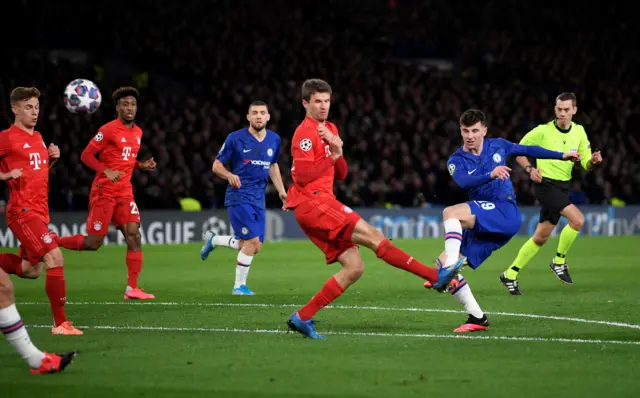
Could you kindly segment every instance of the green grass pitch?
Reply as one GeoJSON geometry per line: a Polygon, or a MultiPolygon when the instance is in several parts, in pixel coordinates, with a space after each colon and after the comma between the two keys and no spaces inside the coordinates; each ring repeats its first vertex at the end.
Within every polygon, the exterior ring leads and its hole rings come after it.
{"type": "MultiPolygon", "coordinates": [[[[304,304],[338,267],[324,265],[322,254],[309,241],[267,243],[252,265],[248,285],[258,294],[253,297],[230,296],[235,269],[235,251],[218,247],[206,263],[199,260],[199,246],[146,246],[141,285],[158,298],[149,304],[122,300],[126,278],[125,247],[106,247],[97,252],[65,252],[69,318],[85,331],[84,337],[51,336],[50,313],[44,289],[44,277],[35,281],[14,279],[19,309],[36,345],[48,351],[81,350],[76,362],[60,375],[33,376],[7,343],[0,344],[0,397],[156,397],[386,397],[464,396],[483,397],[636,397],[640,388],[639,367],[640,353],[638,237],[602,238],[579,237],[567,256],[575,285],[562,285],[547,267],[558,241],[550,241],[520,276],[523,297],[511,297],[497,279],[525,240],[515,239],[476,270],[463,272],[491,323],[490,331],[458,336],[451,331],[467,318],[452,296],[425,290],[420,279],[388,266],[363,249],[366,271],[363,279],[317,316],[319,332],[329,334],[325,341],[313,341],[285,331],[285,320],[298,306],[304,304]]],[[[442,248],[442,240],[393,241],[423,262],[431,262],[442,248]]]]}

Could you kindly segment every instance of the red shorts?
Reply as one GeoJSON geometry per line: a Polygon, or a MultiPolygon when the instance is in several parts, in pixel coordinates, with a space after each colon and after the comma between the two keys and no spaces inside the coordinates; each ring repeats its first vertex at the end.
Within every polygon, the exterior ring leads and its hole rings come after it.
{"type": "Polygon", "coordinates": [[[134,199],[133,195],[115,198],[103,195],[98,192],[92,192],[90,196],[89,207],[89,213],[86,226],[87,233],[91,235],[107,235],[109,224],[112,222],[117,229],[129,223],[141,223],[139,211],[134,199]]]}
{"type": "Polygon", "coordinates": [[[48,224],[38,217],[29,217],[27,218],[20,218],[12,222],[9,227],[14,235],[20,243],[19,252],[19,256],[32,264],[36,264],[41,261],[46,254],[59,247],[49,232],[48,224]]]}
{"type": "Polygon", "coordinates": [[[313,243],[325,253],[327,265],[336,262],[339,256],[348,249],[352,247],[358,247],[351,240],[354,228],[361,217],[351,209],[334,199],[325,199],[321,200],[312,200],[304,202],[297,206],[294,211],[297,220],[301,228],[313,243]]]}

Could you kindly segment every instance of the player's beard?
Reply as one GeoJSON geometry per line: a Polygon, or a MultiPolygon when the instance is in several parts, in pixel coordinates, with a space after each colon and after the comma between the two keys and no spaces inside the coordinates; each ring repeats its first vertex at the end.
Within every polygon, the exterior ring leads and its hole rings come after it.
{"type": "Polygon", "coordinates": [[[252,123],[250,124],[253,130],[258,131],[258,132],[263,130],[266,126],[266,122],[264,123],[260,123],[262,124],[256,123],[252,123]]]}

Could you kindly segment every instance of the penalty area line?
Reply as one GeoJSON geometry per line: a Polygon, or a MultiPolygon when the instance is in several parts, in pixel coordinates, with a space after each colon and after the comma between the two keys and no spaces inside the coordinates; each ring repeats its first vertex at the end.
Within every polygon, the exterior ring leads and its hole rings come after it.
{"type": "MultiPolygon", "coordinates": [[[[526,342],[568,343],[583,344],[640,345],[640,341],[631,341],[588,339],[554,338],[515,336],[500,336],[472,334],[435,334],[391,333],[369,332],[337,332],[327,331],[322,334],[333,336],[366,337],[406,338],[444,339],[505,341],[526,342]]],[[[113,331],[143,331],[166,332],[190,332],[223,333],[266,334],[284,334],[287,332],[282,329],[252,329],[230,328],[196,328],[174,327],[132,326],[114,326],[100,325],[98,326],[78,326],[79,329],[89,329],[113,331]]],[[[27,328],[50,328],[50,325],[31,325],[27,328]]]]}
{"type": "MultiPolygon", "coordinates": [[[[303,306],[300,304],[280,304],[258,303],[205,303],[183,302],[162,302],[140,301],[104,302],[94,301],[89,302],[67,302],[66,305],[91,306],[168,306],[187,307],[191,306],[196,307],[227,307],[272,308],[297,308],[303,306]]],[[[485,312],[489,315],[505,316],[527,318],[552,320],[618,327],[640,330],[640,325],[621,322],[584,319],[582,318],[535,314],[503,312],[485,312]]],[[[406,308],[400,307],[365,306],[335,305],[331,305],[324,308],[328,309],[357,310],[400,312],[453,313],[464,313],[464,311],[458,310],[429,308],[413,307],[406,308]]],[[[27,305],[50,305],[46,302],[23,302],[17,304],[18,306],[27,305]]]]}

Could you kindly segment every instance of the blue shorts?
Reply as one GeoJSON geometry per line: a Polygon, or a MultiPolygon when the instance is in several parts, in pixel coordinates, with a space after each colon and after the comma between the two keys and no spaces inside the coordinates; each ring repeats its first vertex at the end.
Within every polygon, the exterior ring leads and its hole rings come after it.
{"type": "Polygon", "coordinates": [[[507,201],[497,201],[493,202],[485,201],[470,201],[466,203],[470,206],[472,214],[476,215],[476,220],[474,228],[464,230],[460,252],[468,259],[469,266],[474,269],[478,267],[496,250],[500,249],[509,242],[511,238],[519,232],[522,220],[520,211],[515,203],[507,201]]]}
{"type": "Polygon", "coordinates": [[[264,242],[264,236],[266,221],[266,210],[247,204],[243,204],[241,205],[233,205],[228,207],[228,216],[235,235],[236,239],[249,240],[256,237],[259,237],[261,242],[264,242]]]}

